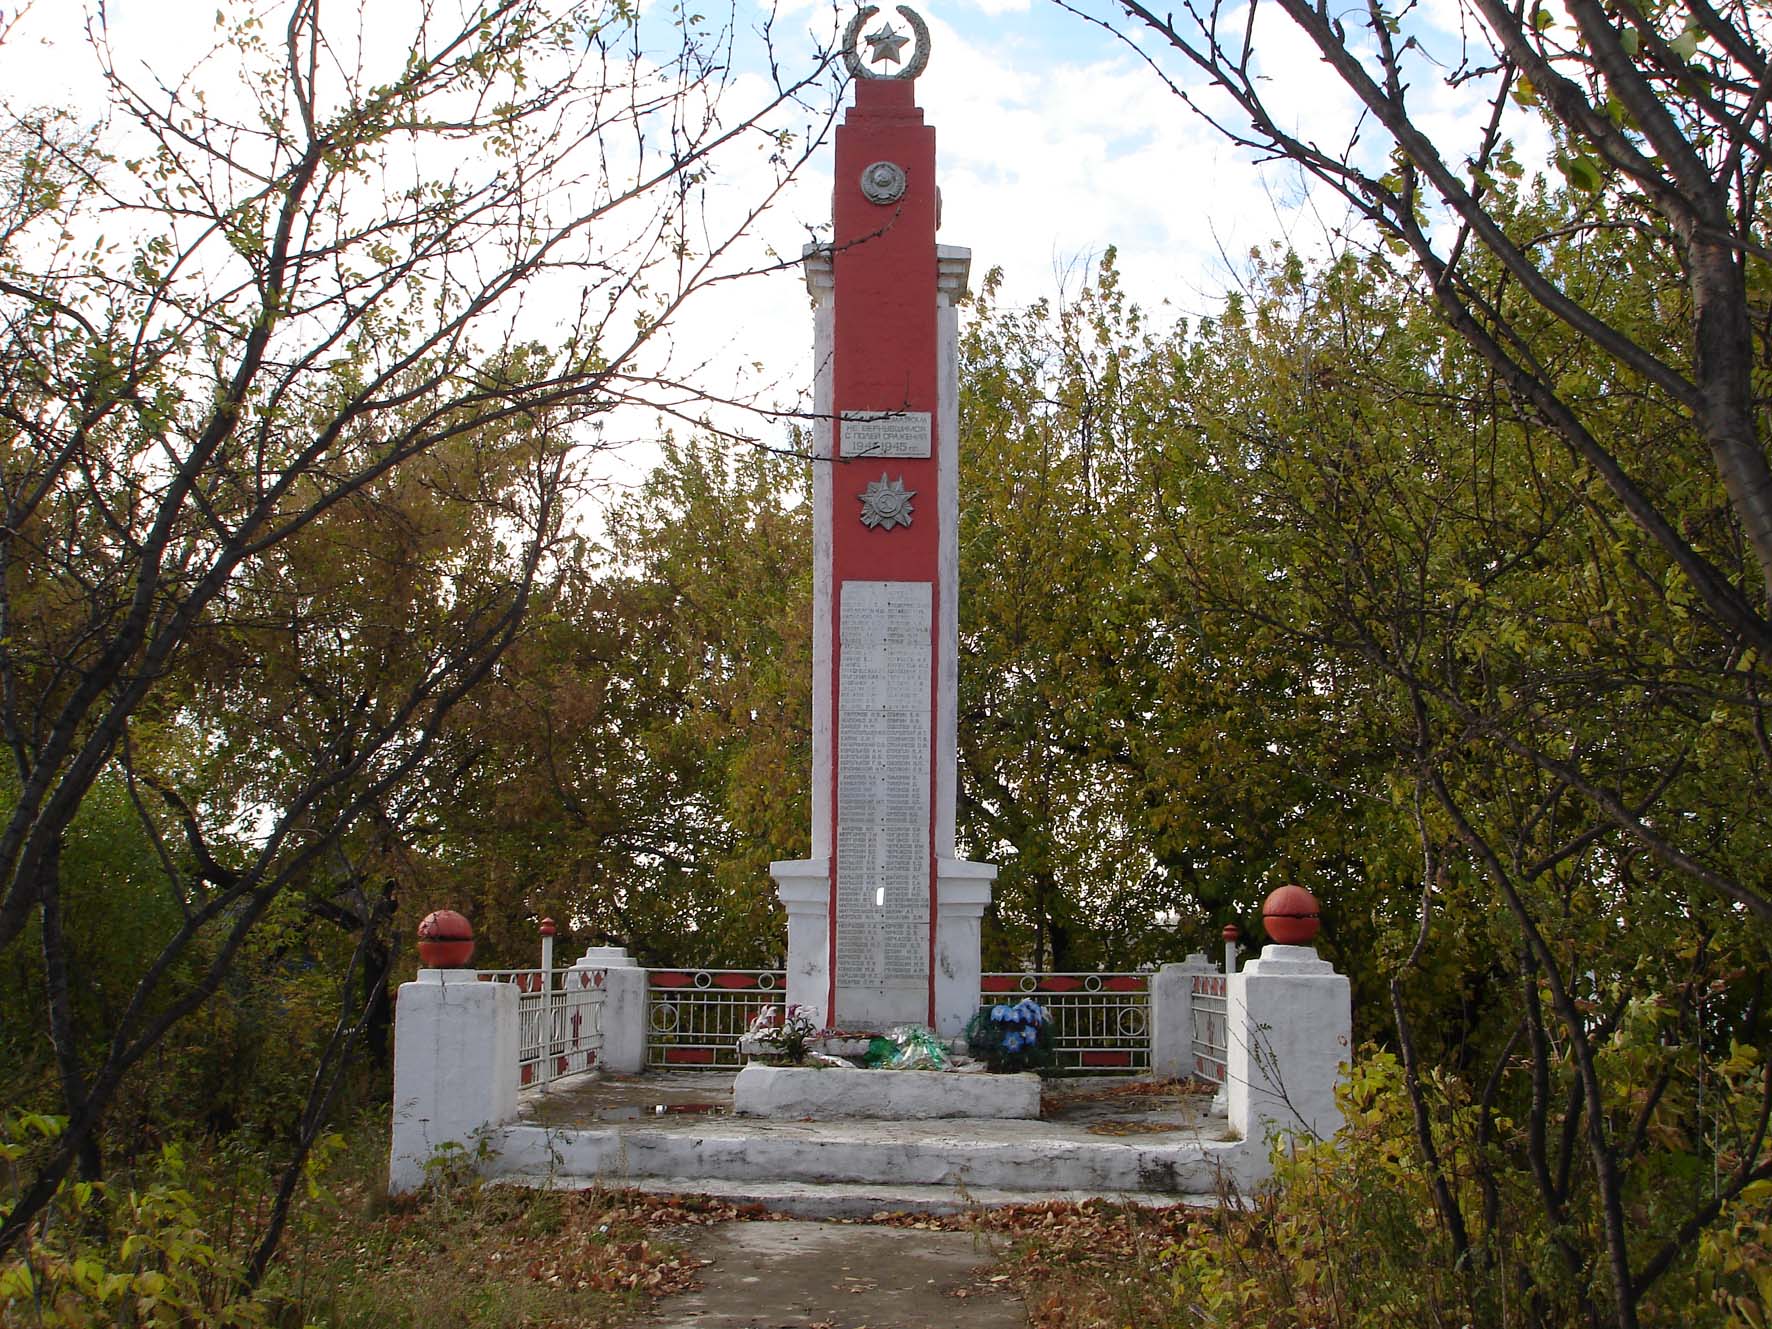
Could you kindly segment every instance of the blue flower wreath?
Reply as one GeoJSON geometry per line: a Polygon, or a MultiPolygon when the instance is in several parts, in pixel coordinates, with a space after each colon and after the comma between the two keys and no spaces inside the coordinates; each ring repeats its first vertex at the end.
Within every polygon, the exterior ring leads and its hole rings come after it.
{"type": "Polygon", "coordinates": [[[968,1042],[974,1054],[982,1057],[994,1071],[1021,1071],[1049,1064],[1052,1059],[1050,1014],[1030,996],[1012,1004],[999,1003],[975,1017],[968,1030],[968,1042]]]}

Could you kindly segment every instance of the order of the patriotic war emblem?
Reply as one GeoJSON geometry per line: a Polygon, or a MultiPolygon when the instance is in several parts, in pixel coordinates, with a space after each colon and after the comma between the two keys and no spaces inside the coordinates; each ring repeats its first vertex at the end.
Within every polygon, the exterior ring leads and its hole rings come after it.
{"type": "Polygon", "coordinates": [[[861,522],[870,528],[889,530],[896,525],[909,526],[912,521],[912,501],[917,491],[906,489],[902,478],[891,479],[883,472],[879,479],[870,482],[859,497],[862,507],[861,522]]]}

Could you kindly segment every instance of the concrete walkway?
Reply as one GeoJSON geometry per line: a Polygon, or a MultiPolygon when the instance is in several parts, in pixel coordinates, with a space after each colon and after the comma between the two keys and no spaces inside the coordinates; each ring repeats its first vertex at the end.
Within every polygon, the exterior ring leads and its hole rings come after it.
{"type": "Polygon", "coordinates": [[[677,1329],[964,1329],[1025,1329],[1027,1315],[994,1268],[990,1239],[982,1234],[796,1221],[739,1221],[699,1230],[688,1239],[691,1253],[711,1262],[701,1270],[703,1288],[664,1299],[640,1325],[677,1329]]]}

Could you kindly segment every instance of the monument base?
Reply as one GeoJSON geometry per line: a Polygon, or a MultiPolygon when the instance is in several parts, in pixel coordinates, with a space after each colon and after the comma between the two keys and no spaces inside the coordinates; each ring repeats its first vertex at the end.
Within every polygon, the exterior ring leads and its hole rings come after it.
{"type": "Polygon", "coordinates": [[[941,1037],[949,1039],[961,1036],[980,1006],[981,920],[991,898],[997,865],[943,857],[936,861],[936,934],[933,1012],[919,1008],[913,1017],[889,1017],[865,1007],[856,1010],[840,1004],[834,1015],[830,1010],[830,860],[823,858],[771,862],[771,874],[787,914],[787,1003],[817,1013],[819,1019],[850,1029],[883,1029],[899,1022],[929,1023],[941,1037]]]}
{"type": "Polygon", "coordinates": [[[736,1115],[785,1119],[850,1119],[921,1120],[940,1118],[1038,1119],[1040,1112],[1040,1079],[1035,1074],[992,1074],[976,1072],[907,1071],[788,1067],[751,1064],[739,1071],[733,1083],[733,1109],[736,1115]]]}

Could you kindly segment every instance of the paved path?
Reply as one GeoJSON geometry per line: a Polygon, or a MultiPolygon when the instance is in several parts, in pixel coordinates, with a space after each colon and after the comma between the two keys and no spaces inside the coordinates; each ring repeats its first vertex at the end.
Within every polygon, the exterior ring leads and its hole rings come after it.
{"type": "Polygon", "coordinates": [[[1023,1305],[994,1276],[989,1238],[976,1234],[802,1221],[738,1221],[701,1229],[688,1237],[691,1252],[713,1262],[701,1269],[702,1289],[663,1299],[644,1323],[670,1329],[956,1329],[1026,1329],[1023,1305]]]}

